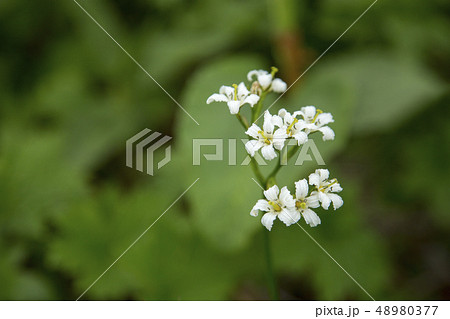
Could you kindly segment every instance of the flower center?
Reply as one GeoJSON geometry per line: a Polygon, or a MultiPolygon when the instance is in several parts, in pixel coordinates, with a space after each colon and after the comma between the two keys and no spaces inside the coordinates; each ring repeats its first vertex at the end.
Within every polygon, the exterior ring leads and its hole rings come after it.
{"type": "Polygon", "coordinates": [[[264,141],[267,145],[270,145],[271,143],[269,139],[264,133],[265,132],[261,130],[257,132],[263,137],[264,141]]]}
{"type": "Polygon", "coordinates": [[[280,206],[277,202],[273,201],[269,201],[269,203],[273,208],[276,212],[280,212],[281,211],[281,207],[280,206]]]}
{"type": "Polygon", "coordinates": [[[296,204],[297,209],[301,209],[303,210],[307,208],[307,205],[305,201],[303,200],[297,200],[295,206],[296,204]]]}
{"type": "Polygon", "coordinates": [[[294,118],[294,119],[290,125],[288,126],[287,131],[286,129],[287,134],[291,135],[292,127],[293,129],[294,125],[298,122],[298,119],[294,118]]]}

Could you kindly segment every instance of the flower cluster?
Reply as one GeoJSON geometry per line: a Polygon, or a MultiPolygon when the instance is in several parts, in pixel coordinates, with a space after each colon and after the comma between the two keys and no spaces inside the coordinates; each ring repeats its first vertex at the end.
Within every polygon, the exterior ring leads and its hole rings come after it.
{"type": "Polygon", "coordinates": [[[320,206],[327,210],[332,202],[335,210],[343,205],[343,201],[341,197],[335,193],[342,191],[342,188],[336,179],[329,179],[329,171],[326,169],[317,169],[315,172],[309,175],[309,185],[313,186],[313,190],[309,193],[308,181],[304,179],[295,182],[295,197],[293,197],[285,185],[280,191],[276,184],[263,192],[266,199],[259,199],[249,214],[253,216],[257,217],[260,210],[266,212],[261,219],[261,223],[270,231],[273,225],[274,220],[278,217],[287,226],[297,223],[303,215],[306,223],[312,227],[316,226],[322,222],[319,217],[312,209],[320,206]]]}
{"type": "Polygon", "coordinates": [[[250,71],[247,75],[247,80],[252,81],[256,76],[256,80],[252,86],[253,91],[258,92],[260,96],[263,90],[269,92],[272,91],[278,93],[282,93],[287,90],[287,86],[285,82],[278,78],[274,78],[274,74],[279,70],[272,66],[272,72],[270,73],[264,70],[254,70],[250,71]]]}
{"type": "Polygon", "coordinates": [[[255,139],[246,143],[246,151],[253,157],[260,148],[263,156],[266,160],[272,160],[277,156],[274,149],[281,150],[286,140],[290,138],[295,139],[299,146],[307,142],[309,134],[315,132],[321,132],[323,141],[333,140],[335,136],[334,132],[327,124],[334,122],[332,115],[329,113],[324,113],[313,106],[306,106],[297,111],[292,114],[283,109],[279,110],[278,115],[272,115],[266,110],[264,114],[263,130],[258,125],[254,124],[246,131],[246,134],[255,139]]]}
{"type": "Polygon", "coordinates": [[[250,82],[255,78],[257,79],[251,84],[250,91],[242,81],[239,85],[235,84],[231,86],[220,86],[219,93],[212,94],[207,100],[207,104],[214,102],[226,102],[229,108],[231,114],[238,114],[241,108],[244,104],[248,104],[253,108],[254,105],[260,101],[261,95],[272,91],[277,93],[281,93],[285,91],[287,87],[285,82],[278,78],[274,78],[275,73],[279,70],[272,68],[272,73],[262,70],[253,70],[248,73],[247,77],[250,82]]]}
{"type": "MultiPolygon", "coordinates": [[[[271,72],[263,70],[252,70],[247,75],[247,79],[252,83],[248,86],[243,82],[229,86],[221,86],[218,93],[212,94],[207,100],[207,104],[214,102],[226,102],[231,114],[235,115],[245,129],[245,133],[252,138],[245,145],[246,152],[253,158],[259,150],[266,160],[273,160],[287,148],[287,144],[291,139],[298,145],[285,154],[288,161],[302,145],[307,142],[310,134],[317,132],[321,133],[323,141],[334,140],[336,133],[327,125],[334,122],[332,113],[325,113],[314,106],[305,106],[292,113],[283,108],[273,115],[267,110],[261,115],[264,98],[270,93],[284,93],[287,89],[287,84],[274,76],[278,69],[273,66],[271,72]],[[251,108],[251,122],[240,112],[241,107],[248,103],[251,108]],[[255,123],[263,116],[262,126],[255,123]]],[[[276,184],[275,179],[281,165],[276,166],[272,172],[265,178],[260,171],[256,160],[252,158],[251,167],[260,183],[266,187],[273,186],[264,191],[265,199],[259,199],[249,214],[253,216],[258,216],[259,211],[265,211],[260,222],[270,231],[274,221],[277,217],[288,226],[298,222],[302,215],[309,226],[314,227],[322,222],[313,209],[320,207],[327,210],[332,203],[335,210],[343,205],[343,200],[337,193],[343,190],[336,179],[329,179],[329,171],[325,169],[318,169],[313,173],[309,175],[309,180],[303,179],[295,182],[295,196],[292,195],[286,186],[280,190],[276,184]]]]}
{"type": "Polygon", "coordinates": [[[242,106],[247,103],[252,107],[259,101],[260,97],[255,94],[251,94],[243,82],[238,85],[234,84],[232,87],[228,86],[222,86],[219,90],[219,94],[216,93],[210,96],[207,100],[207,104],[210,104],[212,102],[227,102],[229,109],[231,114],[237,114],[242,106]]]}

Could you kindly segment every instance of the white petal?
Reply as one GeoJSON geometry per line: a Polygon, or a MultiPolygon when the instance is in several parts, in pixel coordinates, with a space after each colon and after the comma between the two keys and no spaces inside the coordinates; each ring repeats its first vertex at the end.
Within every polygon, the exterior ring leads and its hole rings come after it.
{"type": "Polygon", "coordinates": [[[299,127],[303,128],[301,129],[304,130],[315,131],[319,129],[319,128],[316,124],[312,123],[309,123],[306,122],[299,124],[299,127]]]}
{"type": "Polygon", "coordinates": [[[296,223],[299,220],[301,216],[299,212],[298,211],[294,209],[290,210],[286,209],[283,209],[278,215],[278,217],[282,222],[286,224],[286,226],[289,226],[296,223]]]}
{"type": "Polygon", "coordinates": [[[260,138],[259,137],[259,133],[257,132],[261,131],[261,128],[255,124],[254,123],[247,129],[248,130],[244,133],[256,139],[260,138]]]}
{"type": "Polygon", "coordinates": [[[219,90],[219,93],[227,96],[228,100],[233,100],[234,96],[234,88],[229,86],[221,86],[219,90]]]}
{"type": "Polygon", "coordinates": [[[263,89],[266,90],[270,85],[272,81],[272,75],[267,73],[268,74],[262,74],[258,76],[258,81],[263,89]]]}
{"type": "Polygon", "coordinates": [[[284,116],[284,121],[286,125],[286,126],[291,125],[295,118],[296,117],[292,116],[289,112],[286,112],[284,116]]]}
{"type": "Polygon", "coordinates": [[[213,102],[227,102],[228,100],[228,99],[224,94],[220,94],[214,93],[216,94],[213,94],[208,98],[206,103],[209,104],[213,102]]]}
{"type": "Polygon", "coordinates": [[[258,75],[261,75],[267,73],[267,71],[263,70],[253,70],[249,72],[248,71],[247,78],[250,81],[252,81],[254,76],[258,77],[258,75]]]}
{"type": "Polygon", "coordinates": [[[299,146],[306,143],[308,140],[308,136],[305,132],[301,131],[299,131],[293,135],[294,138],[297,142],[299,146]]]}
{"type": "Polygon", "coordinates": [[[301,199],[305,198],[308,194],[308,184],[306,179],[303,179],[296,182],[295,181],[296,197],[297,199],[301,199]]]}
{"type": "Polygon", "coordinates": [[[307,197],[306,200],[308,207],[312,208],[316,208],[320,206],[319,200],[318,193],[317,191],[313,191],[310,196],[307,197]]]}
{"type": "Polygon", "coordinates": [[[330,123],[334,122],[333,117],[331,113],[322,113],[318,115],[316,121],[315,121],[317,125],[322,126],[326,125],[330,123]]]}
{"type": "Polygon", "coordinates": [[[270,231],[273,225],[273,221],[275,220],[277,215],[273,213],[265,213],[262,218],[261,221],[262,224],[270,231]]]}
{"type": "Polygon", "coordinates": [[[334,184],[330,186],[329,191],[332,192],[339,192],[343,190],[343,189],[340,185],[339,183],[335,184],[334,184]]]}
{"type": "Polygon", "coordinates": [[[250,156],[253,157],[254,157],[255,153],[264,145],[263,143],[257,140],[250,140],[245,144],[245,148],[250,156]]]}
{"type": "Polygon", "coordinates": [[[320,182],[322,182],[328,179],[329,177],[329,170],[327,169],[316,169],[315,173],[319,175],[320,178],[320,182]]]}
{"type": "Polygon", "coordinates": [[[268,145],[267,145],[263,147],[262,146],[261,152],[262,156],[267,160],[271,160],[277,157],[277,155],[272,144],[268,145]]]}
{"type": "Polygon", "coordinates": [[[328,196],[328,195],[322,192],[318,192],[319,200],[321,203],[323,208],[327,210],[328,209],[331,202],[331,200],[328,196]]]}
{"type": "Polygon", "coordinates": [[[274,125],[272,122],[272,115],[267,111],[265,111],[264,116],[264,118],[263,129],[266,134],[273,134],[274,126],[274,125]]]}
{"type": "Polygon", "coordinates": [[[251,94],[247,97],[246,97],[243,103],[248,103],[252,107],[259,101],[260,97],[258,95],[254,94],[251,94]]]}
{"type": "Polygon", "coordinates": [[[331,200],[333,204],[334,210],[335,210],[341,207],[343,204],[344,203],[342,198],[339,195],[331,193],[326,194],[328,195],[328,196],[331,200]]]}
{"type": "Polygon", "coordinates": [[[297,115],[302,115],[300,116],[304,117],[304,113],[300,110],[301,111],[294,111],[292,115],[294,117],[299,116],[297,115]]]}
{"type": "Polygon", "coordinates": [[[313,106],[305,106],[307,107],[302,107],[301,110],[304,115],[305,119],[310,119],[314,118],[314,117],[316,113],[316,108],[313,106]]]}
{"type": "Polygon", "coordinates": [[[272,81],[272,85],[271,87],[273,91],[277,93],[281,93],[287,90],[287,85],[285,82],[278,78],[276,78],[272,81]]]}
{"type": "Polygon", "coordinates": [[[295,202],[292,196],[286,186],[285,186],[280,190],[279,200],[282,205],[283,206],[289,208],[294,208],[295,206],[295,202]]]}
{"type": "Polygon", "coordinates": [[[239,112],[240,106],[241,105],[240,101],[236,101],[232,100],[234,101],[228,101],[227,104],[229,108],[231,114],[237,114],[239,112]]]}
{"type": "Polygon", "coordinates": [[[287,137],[288,137],[284,128],[280,128],[276,130],[273,135],[273,143],[274,147],[278,150],[281,150],[284,146],[285,141],[287,137]]]}
{"type": "Polygon", "coordinates": [[[242,82],[238,85],[237,90],[237,95],[238,100],[242,100],[250,94],[250,92],[247,88],[243,82],[242,82]]]}
{"type": "Polygon", "coordinates": [[[274,201],[278,200],[279,189],[277,185],[275,185],[271,187],[263,192],[266,198],[270,201],[274,201]]]}
{"type": "Polygon", "coordinates": [[[322,132],[323,136],[323,138],[322,136],[323,141],[332,140],[334,140],[335,134],[333,130],[329,127],[327,126],[323,126],[325,127],[318,128],[318,131],[322,132]]]}
{"type": "Polygon", "coordinates": [[[315,212],[310,209],[307,209],[303,211],[302,214],[304,218],[306,223],[310,225],[312,227],[314,227],[322,223],[319,217],[315,212]]]}
{"type": "Polygon", "coordinates": [[[285,114],[290,114],[286,111],[287,110],[283,108],[279,110],[278,115],[283,118],[287,115],[285,114]]]}
{"type": "MultiPolygon", "coordinates": [[[[304,120],[303,119],[299,119],[297,123],[294,126],[294,127],[297,132],[308,128],[309,124],[304,120]]],[[[314,128],[317,128],[315,127],[317,126],[313,125],[314,128]]]]}
{"type": "Polygon", "coordinates": [[[275,126],[282,127],[283,125],[283,121],[282,117],[281,117],[277,115],[273,115],[272,118],[272,122],[275,126]]]}
{"type": "Polygon", "coordinates": [[[309,184],[312,185],[319,186],[320,184],[320,177],[318,173],[311,173],[309,176],[309,184]]]}
{"type": "Polygon", "coordinates": [[[259,210],[263,211],[267,211],[266,212],[270,210],[270,206],[268,202],[266,200],[262,199],[259,199],[252,209],[250,213],[250,215],[255,216],[255,217],[258,216],[258,212],[259,210]]]}

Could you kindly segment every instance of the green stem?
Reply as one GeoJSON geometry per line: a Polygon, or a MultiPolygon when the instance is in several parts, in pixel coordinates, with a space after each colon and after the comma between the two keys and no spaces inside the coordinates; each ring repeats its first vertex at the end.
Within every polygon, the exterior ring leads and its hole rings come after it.
{"type": "MultiPolygon", "coordinates": [[[[280,163],[282,162],[281,159],[277,162],[277,164],[276,166],[269,175],[267,179],[268,182],[271,179],[275,178],[276,175],[283,165],[280,163]]],[[[295,146],[287,152],[287,159],[286,164],[287,162],[300,148],[299,146],[295,146]]],[[[280,157],[281,157],[281,153],[283,152],[280,152],[280,157]]]]}
{"type": "Polygon", "coordinates": [[[265,255],[267,271],[267,276],[269,292],[271,300],[279,300],[279,296],[277,284],[276,279],[274,275],[271,252],[269,232],[264,228],[262,228],[263,232],[263,238],[265,255]]]}
{"type": "Polygon", "coordinates": [[[263,103],[264,100],[268,92],[267,91],[263,91],[260,96],[260,98],[257,104],[253,107],[252,112],[252,123],[255,123],[259,117],[260,115],[263,103]]]}
{"type": "Polygon", "coordinates": [[[236,116],[239,121],[246,130],[250,127],[249,126],[247,119],[243,116],[241,114],[237,113],[236,116]]]}
{"type": "Polygon", "coordinates": [[[255,176],[258,180],[262,187],[265,187],[266,183],[266,181],[259,169],[259,168],[255,159],[252,156],[251,161],[251,167],[255,176]]]}

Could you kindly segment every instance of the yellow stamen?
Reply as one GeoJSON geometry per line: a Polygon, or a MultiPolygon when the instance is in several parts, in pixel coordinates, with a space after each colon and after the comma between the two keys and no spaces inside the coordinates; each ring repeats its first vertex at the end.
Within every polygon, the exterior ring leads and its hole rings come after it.
{"type": "Polygon", "coordinates": [[[237,101],[237,91],[238,85],[236,84],[231,85],[234,87],[234,100],[237,101]]]}
{"type": "Polygon", "coordinates": [[[303,209],[303,210],[307,208],[307,206],[306,202],[305,202],[301,200],[296,202],[296,207],[299,209],[303,209]]]}
{"type": "Polygon", "coordinates": [[[312,121],[314,123],[319,115],[320,114],[324,113],[323,112],[322,110],[318,109],[317,108],[315,116],[312,121]]]}
{"type": "Polygon", "coordinates": [[[261,130],[257,132],[264,138],[265,143],[269,145],[271,144],[269,139],[265,136],[264,131],[261,130]]]}
{"type": "Polygon", "coordinates": [[[338,183],[337,179],[335,178],[329,182],[331,183],[326,186],[322,186],[319,188],[320,189],[318,190],[323,192],[324,191],[333,185],[337,183],[338,183]]]}
{"type": "Polygon", "coordinates": [[[293,127],[298,121],[298,119],[294,118],[293,122],[290,124],[286,131],[288,133],[286,134],[291,134],[291,131],[293,127]]]}
{"type": "Polygon", "coordinates": [[[274,76],[278,71],[278,68],[277,68],[273,66],[271,68],[271,74],[273,78],[274,76]]]}
{"type": "Polygon", "coordinates": [[[269,204],[273,207],[275,211],[279,212],[281,211],[281,207],[279,206],[277,202],[271,201],[269,201],[269,204]]]}

